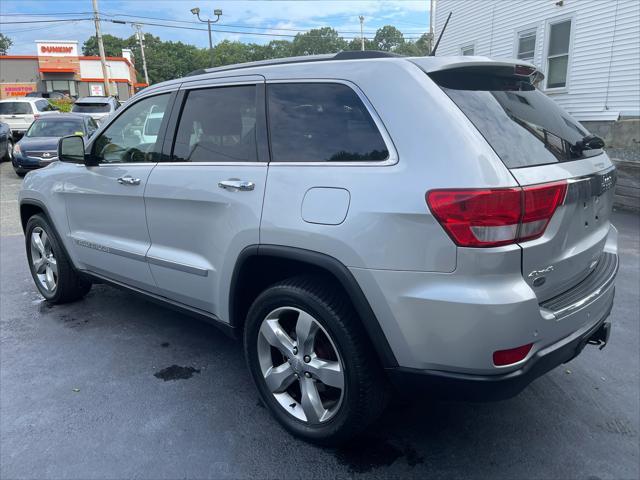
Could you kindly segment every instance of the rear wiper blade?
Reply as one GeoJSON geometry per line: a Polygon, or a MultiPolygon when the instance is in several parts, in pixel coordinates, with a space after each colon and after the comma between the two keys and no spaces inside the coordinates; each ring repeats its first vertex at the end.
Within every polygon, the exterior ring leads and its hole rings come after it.
{"type": "Polygon", "coordinates": [[[585,150],[601,149],[606,145],[603,139],[595,135],[590,134],[584,137],[571,146],[571,150],[576,153],[580,153],[585,150]]]}

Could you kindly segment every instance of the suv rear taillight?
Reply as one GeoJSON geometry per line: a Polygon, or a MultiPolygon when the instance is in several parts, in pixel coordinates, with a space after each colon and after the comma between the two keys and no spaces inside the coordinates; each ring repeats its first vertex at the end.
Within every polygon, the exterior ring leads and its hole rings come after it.
{"type": "Polygon", "coordinates": [[[492,189],[457,189],[435,190],[427,192],[426,201],[432,213],[457,245],[467,247],[494,247],[538,238],[543,234],[556,209],[564,200],[567,188],[566,181],[523,187],[492,189]]]}

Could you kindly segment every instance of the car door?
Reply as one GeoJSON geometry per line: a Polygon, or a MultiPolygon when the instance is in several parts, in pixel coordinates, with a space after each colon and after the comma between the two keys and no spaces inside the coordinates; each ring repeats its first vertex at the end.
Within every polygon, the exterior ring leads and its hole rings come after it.
{"type": "Polygon", "coordinates": [[[168,129],[176,131],[174,136],[167,134],[164,152],[171,161],[159,164],[150,175],[145,194],[146,211],[151,243],[147,258],[161,294],[173,300],[214,315],[223,320],[228,319],[228,287],[237,257],[245,247],[259,242],[259,227],[268,163],[264,93],[264,80],[260,75],[185,83],[176,101],[168,129]]]}
{"type": "Polygon", "coordinates": [[[140,135],[136,133],[150,110],[167,112],[171,107],[175,94],[170,92],[146,97],[134,103],[120,114],[97,136],[89,142],[88,148],[92,166],[78,165],[76,170],[64,180],[64,192],[70,232],[77,259],[88,270],[111,279],[146,290],[155,291],[155,284],[145,257],[151,242],[146,223],[143,193],[149,176],[161,151],[163,138],[160,134],[152,141],[143,143],[140,135]]]}

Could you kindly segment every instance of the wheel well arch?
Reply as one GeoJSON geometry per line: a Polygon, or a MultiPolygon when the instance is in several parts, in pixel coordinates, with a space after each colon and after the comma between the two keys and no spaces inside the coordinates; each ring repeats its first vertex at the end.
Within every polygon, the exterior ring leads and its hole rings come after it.
{"type": "Polygon", "coordinates": [[[36,214],[42,214],[49,219],[50,218],[46,209],[43,205],[38,202],[34,200],[30,200],[20,203],[20,213],[21,225],[24,233],[26,233],[26,226],[29,218],[36,214]]]}
{"type": "Polygon", "coordinates": [[[394,367],[398,365],[397,361],[373,311],[356,280],[348,269],[336,259],[330,256],[301,248],[272,245],[254,245],[245,248],[239,255],[231,280],[229,294],[229,321],[235,330],[241,331],[250,306],[258,295],[271,285],[287,278],[301,274],[317,274],[329,277],[342,287],[355,310],[383,367],[394,367]]]}

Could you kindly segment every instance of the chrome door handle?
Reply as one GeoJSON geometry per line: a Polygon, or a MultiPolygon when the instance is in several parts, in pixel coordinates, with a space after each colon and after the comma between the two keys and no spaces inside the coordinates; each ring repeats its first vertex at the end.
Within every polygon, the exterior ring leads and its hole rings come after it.
{"type": "Polygon", "coordinates": [[[221,188],[232,191],[252,191],[255,187],[255,183],[250,181],[245,181],[233,179],[218,182],[218,186],[221,188]]]}
{"type": "Polygon", "coordinates": [[[133,178],[133,177],[126,175],[128,176],[119,177],[117,180],[119,184],[126,185],[139,185],[141,181],[139,178],[133,178]]]}

